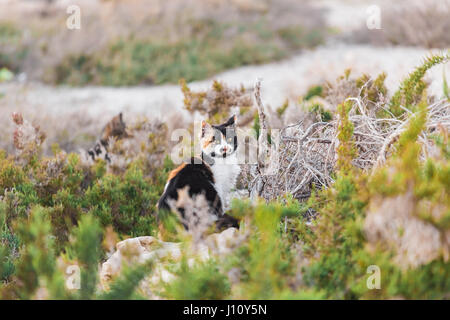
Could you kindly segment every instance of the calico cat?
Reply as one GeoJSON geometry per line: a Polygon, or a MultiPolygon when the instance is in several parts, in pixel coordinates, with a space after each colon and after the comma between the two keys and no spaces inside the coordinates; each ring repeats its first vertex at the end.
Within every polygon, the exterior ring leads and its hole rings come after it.
{"type": "MultiPolygon", "coordinates": [[[[216,221],[216,229],[220,229],[228,227],[238,227],[238,221],[224,213],[226,206],[228,203],[231,189],[234,187],[237,177],[240,172],[240,167],[237,161],[237,149],[238,145],[236,131],[236,116],[233,116],[226,122],[220,125],[211,125],[202,120],[201,127],[201,135],[200,140],[202,152],[200,158],[191,158],[190,163],[184,163],[170,173],[165,189],[158,203],[158,209],[171,211],[169,200],[177,201],[178,197],[178,191],[187,187],[190,198],[203,194],[208,204],[210,213],[216,221]]],[[[184,211],[182,207],[177,209],[184,219],[184,211]]]]}
{"type": "Polygon", "coordinates": [[[95,144],[92,148],[87,151],[88,156],[94,161],[99,157],[103,157],[108,163],[111,161],[110,157],[108,153],[108,146],[110,138],[120,139],[122,138],[129,137],[129,134],[127,133],[125,121],[124,123],[123,118],[122,112],[117,115],[111,119],[107,124],[102,131],[101,137],[95,144]]]}

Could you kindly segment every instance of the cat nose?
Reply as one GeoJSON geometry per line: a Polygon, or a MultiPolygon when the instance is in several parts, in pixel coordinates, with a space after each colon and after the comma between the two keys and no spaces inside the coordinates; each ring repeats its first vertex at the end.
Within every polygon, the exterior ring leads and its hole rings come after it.
{"type": "Polygon", "coordinates": [[[223,152],[227,152],[228,148],[226,147],[222,147],[221,151],[223,152]]]}

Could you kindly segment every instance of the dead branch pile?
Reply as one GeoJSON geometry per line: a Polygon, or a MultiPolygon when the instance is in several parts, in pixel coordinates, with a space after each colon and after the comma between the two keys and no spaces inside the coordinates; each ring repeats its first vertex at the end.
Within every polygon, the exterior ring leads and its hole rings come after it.
{"type": "MultiPolygon", "coordinates": [[[[309,198],[313,186],[320,188],[326,187],[333,182],[333,172],[337,158],[336,150],[339,144],[337,131],[339,118],[328,122],[316,122],[307,126],[306,116],[297,123],[287,126],[282,129],[278,139],[272,138],[272,145],[268,148],[272,151],[272,158],[265,164],[277,162],[277,170],[264,174],[264,165],[259,160],[261,151],[267,152],[267,148],[263,149],[259,140],[258,164],[244,168],[251,196],[259,196],[269,201],[286,194],[291,194],[298,200],[309,198]]],[[[349,120],[353,123],[354,129],[353,135],[358,155],[353,161],[354,166],[367,171],[384,163],[386,159],[392,152],[399,135],[406,129],[411,114],[409,110],[403,117],[395,117],[377,118],[375,110],[381,108],[387,110],[387,105],[381,100],[376,108],[365,99],[359,96],[354,98],[347,98],[353,105],[349,113],[349,120]]],[[[430,137],[439,130],[450,130],[450,103],[447,99],[430,103],[428,107],[428,118],[426,129],[419,137],[419,141],[422,145],[422,157],[432,156],[435,152],[435,143],[430,137]]],[[[264,109],[260,99],[259,82],[255,88],[256,105],[259,113],[260,121],[265,122],[264,109]]],[[[261,123],[261,132],[269,130],[267,123],[261,123]]],[[[259,139],[265,136],[260,134],[259,139]]]]}

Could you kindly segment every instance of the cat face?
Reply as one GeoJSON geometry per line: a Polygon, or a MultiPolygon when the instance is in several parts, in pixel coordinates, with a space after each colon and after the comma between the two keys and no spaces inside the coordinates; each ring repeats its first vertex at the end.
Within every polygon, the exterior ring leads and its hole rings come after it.
{"type": "Polygon", "coordinates": [[[228,157],[236,151],[237,147],[236,124],[236,116],[232,116],[228,121],[223,124],[219,125],[211,125],[202,120],[202,128],[200,142],[201,144],[202,152],[207,155],[214,158],[223,158],[228,157]]]}

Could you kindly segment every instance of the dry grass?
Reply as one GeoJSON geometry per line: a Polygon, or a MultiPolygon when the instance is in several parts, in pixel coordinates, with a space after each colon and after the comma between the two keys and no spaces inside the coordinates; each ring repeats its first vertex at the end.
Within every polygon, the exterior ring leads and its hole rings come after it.
{"type": "MultiPolygon", "coordinates": [[[[276,199],[286,194],[291,194],[298,199],[307,199],[311,194],[312,188],[325,188],[333,182],[332,174],[336,164],[339,143],[338,134],[339,118],[328,122],[315,122],[311,124],[306,113],[301,120],[293,125],[285,126],[278,138],[272,136],[272,144],[268,146],[259,146],[258,160],[263,152],[268,152],[271,156],[267,157],[256,165],[244,165],[243,176],[249,188],[249,194],[261,196],[268,201],[276,199]],[[275,170],[267,170],[273,163],[277,164],[275,170]]],[[[360,91],[356,96],[347,99],[353,106],[349,113],[349,119],[355,128],[353,134],[358,155],[353,161],[353,165],[366,171],[384,164],[388,155],[392,153],[391,147],[408,125],[410,111],[400,117],[393,116],[384,118],[377,117],[377,111],[382,110],[389,111],[385,99],[381,99],[374,105],[373,101],[369,101],[360,91]]],[[[450,102],[446,100],[440,100],[435,102],[431,102],[427,108],[428,118],[426,129],[419,137],[419,141],[422,145],[422,157],[424,158],[435,153],[435,144],[431,136],[441,127],[450,130],[450,102]]],[[[258,102],[260,94],[257,85],[255,93],[258,102]]],[[[263,110],[263,105],[261,101],[258,105],[260,114],[263,110]]],[[[271,128],[265,128],[266,132],[271,128]]]]}
{"type": "Polygon", "coordinates": [[[412,1],[398,1],[381,6],[382,30],[369,30],[365,28],[358,31],[348,36],[349,40],[360,42],[370,42],[379,45],[393,44],[395,45],[418,46],[428,48],[448,48],[450,45],[450,20],[448,19],[450,12],[450,1],[446,0],[433,0],[425,1],[416,0],[412,1]]]}
{"type": "Polygon", "coordinates": [[[0,148],[10,153],[14,153],[14,146],[11,137],[14,130],[13,122],[10,119],[12,112],[20,112],[35,125],[39,125],[46,134],[47,138],[42,145],[44,155],[52,155],[52,144],[57,143],[59,147],[67,152],[77,152],[82,149],[86,149],[91,147],[98,137],[103,127],[106,123],[107,119],[99,121],[99,120],[78,112],[71,112],[64,114],[30,112],[27,107],[18,107],[13,109],[7,108],[1,111],[5,115],[0,130],[0,148]]]}

